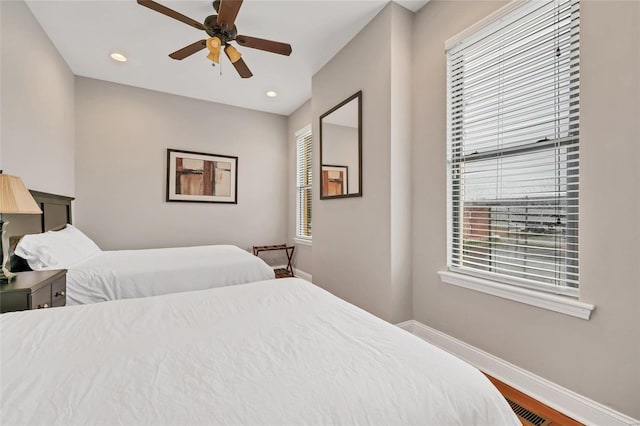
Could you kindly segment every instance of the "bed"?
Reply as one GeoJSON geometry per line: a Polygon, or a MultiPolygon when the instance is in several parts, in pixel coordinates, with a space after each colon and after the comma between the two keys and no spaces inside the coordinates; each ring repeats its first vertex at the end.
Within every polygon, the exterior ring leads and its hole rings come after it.
{"type": "Polygon", "coordinates": [[[301,279],[287,278],[230,287],[37,311],[7,313],[0,316],[1,362],[1,424],[154,424],[341,424],[520,425],[509,405],[482,373],[457,358],[301,279]]]}
{"type": "Polygon", "coordinates": [[[37,271],[67,269],[66,281],[67,305],[86,304],[121,299],[153,296],[178,292],[241,284],[274,278],[274,270],[261,259],[238,247],[230,245],[221,245],[132,250],[103,251],[91,240],[78,229],[69,224],[64,229],[23,236],[15,250],[15,255],[26,260],[30,268],[37,271]]]}
{"type": "Polygon", "coordinates": [[[238,247],[230,245],[219,245],[136,250],[103,251],[85,235],[71,224],[71,198],[32,192],[44,213],[30,226],[19,225],[17,229],[33,231],[12,238],[15,253],[11,261],[12,271],[67,269],[67,305],[94,303],[118,299],[144,297],[179,292],[240,284],[274,278],[274,270],[261,259],[238,247]]]}
{"type": "Polygon", "coordinates": [[[153,296],[184,291],[195,290],[241,284],[274,278],[274,270],[261,259],[236,246],[227,245],[187,247],[137,250],[103,251],[82,262],[67,267],[67,305],[84,304],[121,299],[153,296]]]}

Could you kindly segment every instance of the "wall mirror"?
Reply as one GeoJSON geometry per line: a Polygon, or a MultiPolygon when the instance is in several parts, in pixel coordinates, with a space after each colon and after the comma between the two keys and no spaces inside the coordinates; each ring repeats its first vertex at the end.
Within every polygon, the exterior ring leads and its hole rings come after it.
{"type": "Polygon", "coordinates": [[[320,199],[326,199],[362,196],[362,96],[363,92],[359,91],[320,116],[320,199]]]}

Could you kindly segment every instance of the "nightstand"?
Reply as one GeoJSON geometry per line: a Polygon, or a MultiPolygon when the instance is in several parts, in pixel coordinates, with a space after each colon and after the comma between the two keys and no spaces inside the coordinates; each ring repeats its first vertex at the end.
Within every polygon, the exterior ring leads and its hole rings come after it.
{"type": "Polygon", "coordinates": [[[0,313],[62,306],[66,305],[66,270],[54,270],[50,271],[31,271],[18,273],[15,279],[10,283],[0,285],[0,313]]]}

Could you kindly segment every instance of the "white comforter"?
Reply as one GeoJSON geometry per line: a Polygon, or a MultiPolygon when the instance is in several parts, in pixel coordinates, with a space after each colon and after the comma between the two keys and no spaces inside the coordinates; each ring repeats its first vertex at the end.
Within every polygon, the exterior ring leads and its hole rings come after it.
{"type": "Polygon", "coordinates": [[[69,266],[67,277],[67,305],[84,304],[120,299],[143,297],[247,283],[274,278],[274,271],[261,259],[235,246],[228,245],[205,246],[136,250],[106,251],[101,252],[81,263],[69,266]]]}
{"type": "Polygon", "coordinates": [[[505,425],[520,424],[501,395],[478,370],[412,335],[357,308],[300,279],[282,279],[231,287],[146,298],[0,315],[1,363],[1,424],[119,425],[256,424],[505,425]]]}

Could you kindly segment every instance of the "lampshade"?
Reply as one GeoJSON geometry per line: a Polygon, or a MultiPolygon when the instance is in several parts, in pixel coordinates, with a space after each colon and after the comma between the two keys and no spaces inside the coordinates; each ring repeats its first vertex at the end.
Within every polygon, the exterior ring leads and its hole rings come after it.
{"type": "Polygon", "coordinates": [[[238,61],[241,57],[241,53],[236,50],[234,46],[228,45],[227,45],[224,50],[227,55],[232,63],[234,63],[238,61]]]}
{"type": "Polygon", "coordinates": [[[220,50],[221,46],[221,40],[217,37],[212,37],[206,40],[206,45],[210,52],[207,58],[215,63],[219,63],[220,50]]]}
{"type": "Polygon", "coordinates": [[[0,173],[0,213],[13,214],[41,214],[42,212],[38,205],[22,181],[19,177],[0,173]]]}

